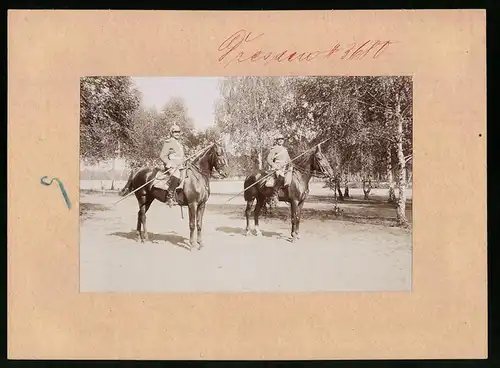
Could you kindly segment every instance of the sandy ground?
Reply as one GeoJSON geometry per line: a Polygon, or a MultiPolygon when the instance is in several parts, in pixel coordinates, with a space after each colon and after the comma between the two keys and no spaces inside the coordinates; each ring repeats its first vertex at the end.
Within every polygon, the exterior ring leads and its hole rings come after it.
{"type": "MultiPolygon", "coordinates": [[[[179,207],[168,208],[165,204],[155,201],[147,213],[147,226],[151,241],[145,243],[135,242],[135,230],[138,206],[133,195],[118,204],[113,204],[121,198],[113,193],[81,193],[80,260],[80,283],[82,292],[178,292],[257,291],[261,292],[280,291],[411,291],[411,265],[412,261],[411,230],[394,227],[395,209],[384,201],[387,190],[374,190],[370,200],[363,200],[360,189],[351,189],[352,198],[340,203],[345,214],[337,218],[333,213],[333,193],[317,184],[313,184],[308,201],[304,206],[300,240],[294,243],[288,241],[290,231],[289,206],[281,202],[276,213],[262,217],[260,227],[263,237],[245,236],[244,202],[242,196],[226,202],[231,196],[241,190],[242,182],[217,182],[212,184],[212,193],[205,213],[203,230],[205,246],[201,251],[190,251],[183,247],[189,235],[187,208],[182,219],[179,207]]],[[[408,193],[407,216],[411,222],[411,189],[408,193]]]]}

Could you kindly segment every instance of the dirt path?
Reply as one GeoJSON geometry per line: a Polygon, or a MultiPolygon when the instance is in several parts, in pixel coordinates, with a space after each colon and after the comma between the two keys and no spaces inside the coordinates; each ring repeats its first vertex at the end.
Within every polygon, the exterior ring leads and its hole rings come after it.
{"type": "MultiPolygon", "coordinates": [[[[301,239],[295,243],[287,241],[290,230],[288,205],[281,203],[277,215],[261,218],[262,238],[243,236],[245,224],[243,199],[239,198],[227,203],[230,194],[212,194],[204,219],[204,235],[205,247],[200,251],[190,252],[183,247],[189,235],[187,211],[183,220],[178,207],[169,208],[160,202],[154,202],[147,214],[147,226],[152,242],[142,243],[134,241],[137,211],[136,199],[132,196],[117,205],[112,204],[120,198],[109,195],[81,193],[80,259],[81,291],[106,292],[223,291],[402,291],[411,289],[411,231],[388,226],[395,210],[381,202],[367,203],[355,198],[344,205],[346,218],[340,220],[332,215],[331,206],[321,195],[312,196],[306,204],[301,229],[301,239]]],[[[411,220],[411,209],[408,214],[411,220]]]]}

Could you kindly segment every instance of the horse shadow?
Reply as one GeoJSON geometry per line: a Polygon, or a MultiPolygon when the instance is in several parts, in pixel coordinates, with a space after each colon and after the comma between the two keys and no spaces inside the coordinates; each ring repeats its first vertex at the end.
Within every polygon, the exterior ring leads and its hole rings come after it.
{"type": "MultiPolygon", "coordinates": [[[[223,227],[218,227],[214,230],[221,232],[223,232],[232,236],[239,234],[240,235],[246,235],[246,231],[245,228],[222,226],[223,227]]],[[[283,234],[277,232],[271,231],[261,230],[262,236],[268,237],[271,238],[282,238],[283,234]]],[[[252,229],[252,233],[253,235],[253,231],[252,229]]]]}
{"type": "MultiPolygon", "coordinates": [[[[189,249],[188,243],[189,241],[186,237],[182,236],[172,233],[164,234],[160,234],[148,232],[148,237],[150,241],[154,243],[163,242],[167,242],[179,247],[186,249],[189,249]]],[[[108,235],[117,236],[128,239],[137,241],[137,234],[135,230],[128,232],[115,232],[108,235]]]]}

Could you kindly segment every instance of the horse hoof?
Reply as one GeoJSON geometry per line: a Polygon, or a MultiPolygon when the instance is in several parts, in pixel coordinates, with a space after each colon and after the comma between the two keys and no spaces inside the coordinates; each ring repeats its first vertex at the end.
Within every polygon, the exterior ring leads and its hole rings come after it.
{"type": "Polygon", "coordinates": [[[262,236],[262,232],[259,230],[258,229],[255,233],[256,236],[258,237],[262,236]]]}
{"type": "Polygon", "coordinates": [[[298,241],[300,239],[300,235],[297,233],[295,233],[295,237],[298,241]]]}
{"type": "Polygon", "coordinates": [[[251,235],[251,231],[250,230],[246,230],[245,235],[246,236],[250,236],[251,235]]]}

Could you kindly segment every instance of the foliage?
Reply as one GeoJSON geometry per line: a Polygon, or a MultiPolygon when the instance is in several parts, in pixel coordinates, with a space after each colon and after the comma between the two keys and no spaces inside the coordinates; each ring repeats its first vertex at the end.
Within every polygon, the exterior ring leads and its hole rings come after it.
{"type": "Polygon", "coordinates": [[[237,151],[239,154],[255,156],[259,166],[263,165],[263,151],[272,143],[273,134],[277,132],[278,122],[283,116],[284,101],[286,90],[286,79],[273,77],[231,77],[223,80],[220,86],[221,97],[216,106],[216,123],[222,132],[231,135],[231,148],[233,152],[237,151]]]}
{"type": "Polygon", "coordinates": [[[145,109],[141,108],[133,115],[132,120],[131,137],[130,144],[123,151],[124,156],[133,167],[153,166],[162,167],[162,163],[159,157],[164,142],[170,135],[170,129],[175,123],[181,128],[182,134],[181,139],[185,147],[186,155],[189,155],[198,141],[192,120],[189,116],[187,107],[182,99],[176,98],[168,101],[160,113],[155,108],[145,109]]]}
{"type": "MultiPolygon", "coordinates": [[[[294,77],[224,77],[219,85],[220,97],[215,105],[215,126],[197,133],[183,99],[175,98],[168,101],[160,112],[139,107],[140,97],[129,77],[93,77],[81,78],[81,155],[88,160],[98,160],[113,157],[119,148],[128,161],[137,166],[160,165],[159,156],[163,141],[169,134],[170,127],[175,123],[181,127],[187,156],[222,137],[227,145],[230,175],[245,176],[254,168],[264,168],[266,154],[272,145],[276,132],[285,135],[285,145],[293,157],[323,140],[330,138],[321,148],[338,175],[330,184],[338,187],[341,176],[346,186],[349,180],[369,181],[376,178],[388,181],[391,189],[396,181],[400,194],[405,184],[406,171],[411,165],[412,143],[412,79],[406,76],[380,76],[332,77],[316,76],[294,77]]],[[[401,200],[397,200],[399,214],[405,214],[401,200]]]]}
{"type": "Polygon", "coordinates": [[[133,121],[132,117],[139,106],[140,100],[140,93],[134,88],[130,77],[83,77],[80,82],[80,153],[82,158],[90,162],[94,162],[112,157],[120,144],[130,144],[131,130],[133,121]]]}

